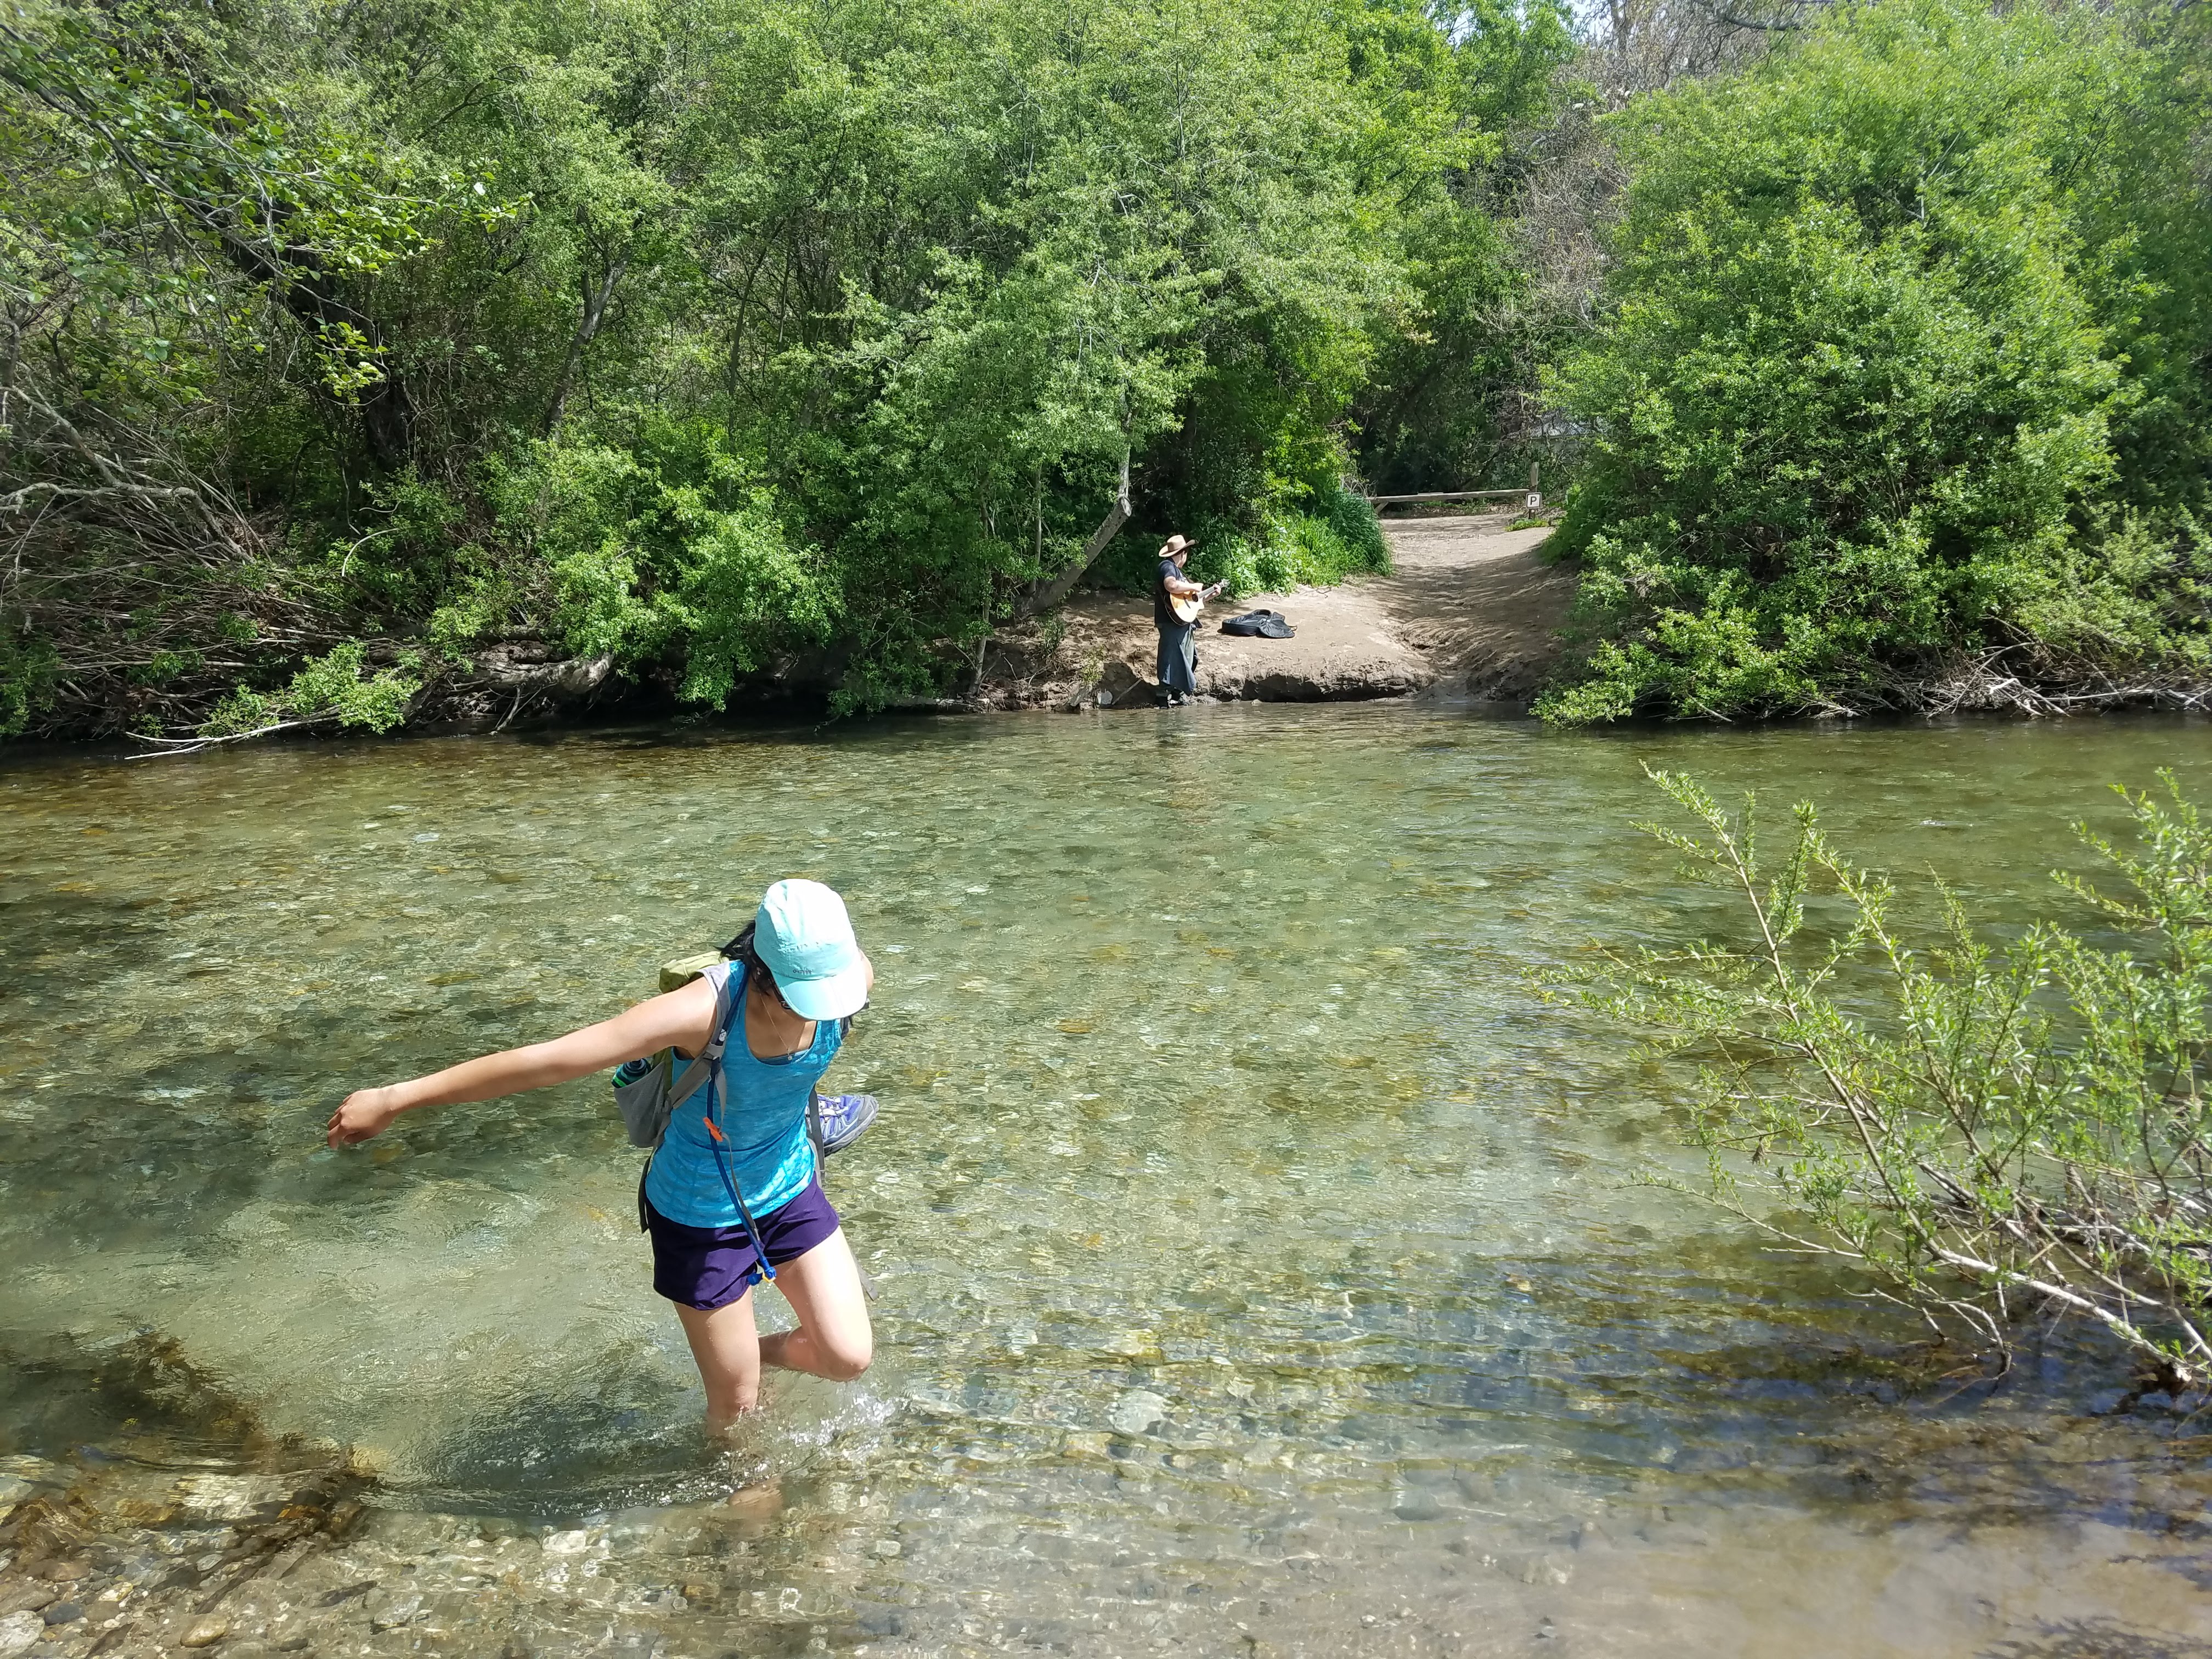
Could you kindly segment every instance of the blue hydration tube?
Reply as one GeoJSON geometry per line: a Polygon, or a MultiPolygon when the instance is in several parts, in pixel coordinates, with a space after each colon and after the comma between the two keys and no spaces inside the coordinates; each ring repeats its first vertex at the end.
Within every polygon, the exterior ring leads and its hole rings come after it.
{"type": "Polygon", "coordinates": [[[726,1159],[725,1139],[718,1125],[720,1066],[718,1061],[708,1079],[708,1102],[704,1121],[708,1131],[718,1172],[740,1217],[744,1231],[756,1252],[757,1267],[748,1274],[747,1284],[758,1283],[763,1273],[769,1281],[776,1279],[776,1269],[769,1261],[751,1213],[735,1182],[726,1159]]]}

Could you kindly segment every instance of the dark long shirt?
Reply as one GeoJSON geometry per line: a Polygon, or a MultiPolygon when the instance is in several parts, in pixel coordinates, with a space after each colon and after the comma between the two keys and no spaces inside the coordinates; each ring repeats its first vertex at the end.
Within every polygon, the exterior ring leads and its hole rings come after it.
{"type": "Polygon", "coordinates": [[[1162,629],[1180,629],[1188,625],[1176,616],[1171,607],[1170,592],[1167,585],[1170,580],[1184,580],[1182,570],[1173,558],[1162,558],[1154,587],[1154,620],[1156,628],[1162,629]]]}

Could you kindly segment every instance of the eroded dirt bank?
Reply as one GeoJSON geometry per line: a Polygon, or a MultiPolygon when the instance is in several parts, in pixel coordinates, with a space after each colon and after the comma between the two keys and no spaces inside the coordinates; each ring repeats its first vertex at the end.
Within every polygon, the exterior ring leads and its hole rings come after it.
{"type": "MultiPolygon", "coordinates": [[[[1549,532],[1508,529],[1505,515],[1415,520],[1385,524],[1395,568],[1390,575],[1356,577],[1335,587],[1296,589],[1210,607],[1200,634],[1197,685],[1202,696],[1270,701],[1354,700],[1400,696],[1433,687],[1506,701],[1528,698],[1553,660],[1573,587],[1571,574],[1545,565],[1536,550],[1549,532]],[[1259,607],[1281,611],[1297,631],[1291,640],[1245,639],[1219,634],[1222,618],[1259,607]]],[[[984,659],[978,703],[1000,708],[1149,705],[1157,638],[1146,599],[1093,594],[1070,602],[1059,623],[995,641],[984,659]]]]}

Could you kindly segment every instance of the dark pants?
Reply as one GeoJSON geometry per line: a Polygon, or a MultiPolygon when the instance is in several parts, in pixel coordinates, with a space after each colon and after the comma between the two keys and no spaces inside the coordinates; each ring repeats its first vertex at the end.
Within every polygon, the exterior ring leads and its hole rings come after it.
{"type": "Polygon", "coordinates": [[[1161,692],[1190,696],[1195,694],[1194,674],[1196,658],[1194,645],[1194,626],[1160,626],[1157,676],[1161,692]]]}

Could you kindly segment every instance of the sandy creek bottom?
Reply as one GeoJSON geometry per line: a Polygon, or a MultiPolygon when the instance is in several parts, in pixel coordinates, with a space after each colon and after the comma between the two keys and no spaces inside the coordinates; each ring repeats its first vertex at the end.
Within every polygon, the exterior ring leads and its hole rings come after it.
{"type": "Polygon", "coordinates": [[[1523,975],[1596,938],[1680,941],[1734,922],[1631,824],[1664,808],[1639,763],[1687,768],[1717,788],[1820,800],[1844,845],[1911,882],[1933,867],[1997,926],[2068,908],[2046,872],[2077,857],[2069,823],[2118,824],[2106,781],[2145,784],[2160,764],[2212,795],[2212,725],[2159,720],[1567,736],[1434,704],[945,720],[814,732],[656,731],[258,750],[170,763],[34,758],[0,775],[0,1652],[151,1654],[196,1636],[218,1654],[1402,1654],[2161,1656],[2212,1652],[2212,1420],[2158,1396],[2116,1412],[2126,1371],[2069,1332],[2025,1328],[2013,1373],[1992,1389],[1838,1273],[1771,1254],[1707,1207],[1638,1178],[1702,1167],[1680,1147],[1680,1083],[1604,1025],[1542,1006],[1523,975]],[[878,1000],[831,1080],[882,1097],[884,1120],[829,1178],[875,1293],[878,1363],[857,1385],[787,1383],[729,1452],[702,1439],[696,1382],[631,1218],[635,1170],[598,1083],[410,1119],[370,1150],[319,1151],[319,1128],[340,1092],[600,1017],[647,990],[658,960],[721,940],[780,874],[840,886],[882,973],[878,1000]]]}

